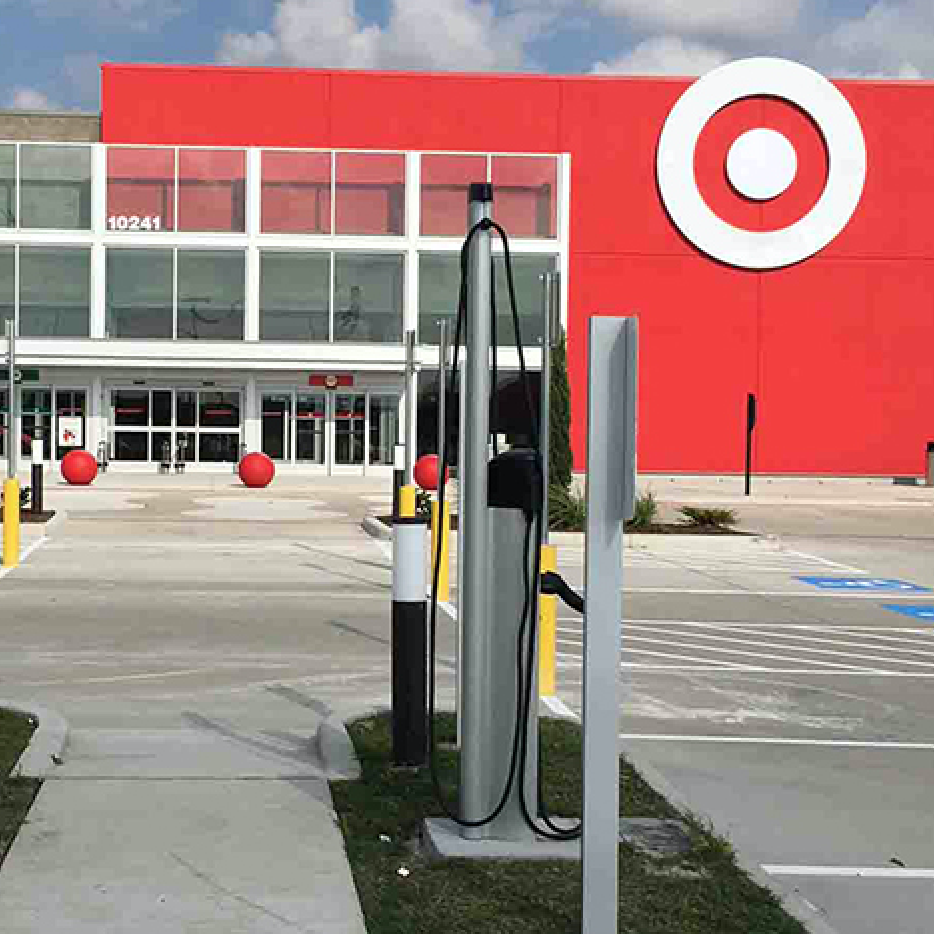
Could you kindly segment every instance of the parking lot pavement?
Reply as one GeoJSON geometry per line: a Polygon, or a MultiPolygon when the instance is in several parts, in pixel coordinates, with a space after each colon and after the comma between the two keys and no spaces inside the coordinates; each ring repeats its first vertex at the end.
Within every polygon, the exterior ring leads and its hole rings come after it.
{"type": "MultiPolygon", "coordinates": [[[[843,934],[929,934],[934,903],[934,818],[928,803],[934,745],[934,541],[818,539],[740,547],[686,539],[680,543],[625,550],[620,630],[623,696],[620,719],[621,746],[636,764],[677,792],[692,809],[711,818],[747,861],[763,868],[779,891],[798,892],[821,918],[843,934]]],[[[574,709],[580,709],[583,638],[582,618],[562,608],[558,622],[559,694],[574,709]]],[[[578,587],[584,579],[580,555],[573,548],[560,564],[567,579],[578,587]]]]}

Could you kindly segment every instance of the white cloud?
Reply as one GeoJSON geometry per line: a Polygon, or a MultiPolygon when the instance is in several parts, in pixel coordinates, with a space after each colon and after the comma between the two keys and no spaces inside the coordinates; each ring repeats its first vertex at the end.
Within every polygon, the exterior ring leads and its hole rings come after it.
{"type": "Polygon", "coordinates": [[[934,45],[930,39],[934,30],[934,7],[929,0],[903,0],[897,3],[883,0],[872,5],[863,16],[839,23],[825,36],[816,43],[815,53],[836,76],[901,78],[906,79],[934,76],[934,45]]]}
{"type": "Polygon", "coordinates": [[[477,71],[518,69],[528,64],[524,45],[543,31],[555,13],[527,8],[499,14],[488,0],[391,0],[386,26],[365,22],[357,12],[355,0],[279,0],[269,29],[251,33],[227,33],[222,37],[217,60],[229,64],[272,64],[348,68],[394,68],[477,71]]]}
{"type": "Polygon", "coordinates": [[[730,56],[723,50],[673,36],[663,36],[641,42],[627,53],[609,62],[598,61],[593,67],[592,74],[688,75],[700,75],[730,60],[730,56]]]}
{"type": "Polygon", "coordinates": [[[746,38],[769,37],[792,30],[797,23],[805,0],[584,0],[599,12],[608,16],[626,18],[635,24],[670,33],[746,38]]]}
{"type": "Polygon", "coordinates": [[[7,95],[7,105],[10,109],[28,111],[43,111],[56,109],[56,105],[49,99],[47,95],[33,88],[19,87],[14,89],[7,95]]]}

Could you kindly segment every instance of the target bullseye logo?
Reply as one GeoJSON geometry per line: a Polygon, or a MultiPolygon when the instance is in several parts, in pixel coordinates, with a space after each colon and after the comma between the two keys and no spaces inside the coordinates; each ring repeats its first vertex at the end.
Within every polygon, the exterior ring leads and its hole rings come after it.
{"type": "MultiPolygon", "coordinates": [[[[803,65],[780,59],[756,58],[733,62],[708,73],[687,89],[671,110],[658,141],[657,172],[660,194],[671,219],[688,239],[707,254],[730,265],[751,269],[778,268],[796,263],[820,251],[842,231],[859,205],[866,177],[866,147],[859,121],[843,95],[824,77],[803,65]],[[828,167],[825,187],[813,208],[797,222],[776,231],[754,231],[735,227],[716,214],[701,195],[694,173],[694,156],[700,134],[711,119],[730,104],[752,97],[770,97],[787,101],[806,113],[817,127],[827,151],[828,167]]],[[[783,134],[760,126],[742,134],[731,144],[724,167],[731,186],[738,194],[753,201],[766,202],[779,198],[794,182],[799,168],[795,147],[783,134]]]]}

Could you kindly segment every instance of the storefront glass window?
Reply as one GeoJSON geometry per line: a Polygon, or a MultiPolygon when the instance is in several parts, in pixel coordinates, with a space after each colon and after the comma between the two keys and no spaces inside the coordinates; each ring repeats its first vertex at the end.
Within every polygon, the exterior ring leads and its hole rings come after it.
{"type": "Polygon", "coordinates": [[[149,460],[149,432],[114,431],[113,435],[112,454],[113,459],[119,461],[144,462],[149,460]]]}
{"type": "Polygon", "coordinates": [[[87,337],[89,333],[89,303],[90,251],[83,249],[65,249],[49,247],[24,247],[20,248],[20,313],[19,334],[24,337],[87,337]]]}
{"type": "Polygon", "coordinates": [[[152,395],[152,425],[162,427],[171,426],[172,420],[172,390],[153,390],[152,395]]]}
{"type": "Polygon", "coordinates": [[[331,153],[265,151],[262,155],[261,228],[263,232],[326,234],[331,231],[331,153]]]}
{"type": "Polygon", "coordinates": [[[16,227],[16,196],[15,192],[16,180],[16,148],[12,145],[0,145],[0,228],[16,227]]]}
{"type": "Polygon", "coordinates": [[[557,160],[553,157],[493,156],[492,161],[491,176],[494,192],[496,219],[505,229],[510,237],[536,238],[553,238],[557,236],[557,160]]]}
{"type": "Polygon", "coordinates": [[[223,340],[243,340],[244,331],[245,258],[243,251],[215,251],[179,250],[177,254],[177,338],[182,339],[223,340]]]}
{"type": "Polygon", "coordinates": [[[294,253],[264,252],[261,256],[260,289],[260,338],[264,340],[325,341],[329,340],[330,253],[294,253]]]}
{"type": "Polygon", "coordinates": [[[199,395],[199,424],[202,428],[207,427],[239,427],[240,423],[240,396],[239,392],[211,392],[201,391],[199,395]]]}
{"type": "Polygon", "coordinates": [[[171,149],[118,148],[107,150],[107,215],[106,228],[110,231],[170,231],[174,229],[175,185],[175,151],[171,149]]]}
{"type": "Polygon", "coordinates": [[[462,155],[423,155],[421,161],[421,234],[427,236],[465,236],[468,228],[469,209],[468,192],[470,183],[487,181],[487,157],[462,155]]]}
{"type": "Polygon", "coordinates": [[[340,234],[367,235],[402,235],[404,231],[404,216],[405,160],[403,155],[370,153],[337,153],[335,189],[335,233],[340,234]]]}
{"type": "Polygon", "coordinates": [[[107,333],[110,338],[167,339],[173,338],[173,255],[170,249],[108,249],[106,260],[106,311],[107,333]]]}
{"type": "Polygon", "coordinates": [[[193,427],[196,425],[197,403],[197,393],[193,391],[176,391],[176,425],[186,427],[193,427]]]}
{"type": "Polygon", "coordinates": [[[234,462],[238,460],[239,450],[239,433],[207,433],[201,432],[198,437],[198,457],[200,462],[234,462]]]}
{"type": "Polygon", "coordinates": [[[180,149],[178,155],[178,230],[186,231],[244,232],[245,228],[245,153],[241,150],[220,150],[180,149]]]}
{"type": "Polygon", "coordinates": [[[333,330],[334,341],[397,342],[402,341],[403,256],[394,254],[373,254],[339,253],[335,255],[334,321],[333,330]]]}
{"type": "Polygon", "coordinates": [[[439,320],[443,319],[448,322],[447,333],[449,343],[453,342],[456,313],[459,295],[461,276],[459,254],[420,254],[419,259],[419,304],[418,341],[425,344],[432,343],[437,344],[439,340],[439,320]]]}
{"type": "Polygon", "coordinates": [[[89,147],[34,145],[24,144],[21,148],[21,190],[20,195],[21,227],[28,228],[69,229],[91,229],[91,152],[89,147]]]}
{"type": "MultiPolygon", "coordinates": [[[[459,253],[440,254],[421,254],[420,259],[419,286],[419,342],[424,343],[437,343],[439,338],[438,320],[448,320],[448,339],[453,340],[461,273],[459,253]]],[[[542,274],[555,268],[555,258],[548,255],[518,255],[512,254],[513,273],[523,346],[536,346],[542,338],[542,274]]],[[[499,346],[515,346],[515,332],[510,307],[503,255],[495,255],[494,262],[497,311],[496,326],[496,341],[499,346]]]]}
{"type": "Polygon", "coordinates": [[[149,426],[150,394],[148,390],[142,390],[116,390],[112,393],[113,423],[119,426],[149,426]]]}
{"type": "Polygon", "coordinates": [[[15,260],[13,247],[0,247],[0,337],[5,333],[5,322],[14,320],[15,304],[15,260]]]}
{"type": "Polygon", "coordinates": [[[370,434],[369,461],[370,465],[392,465],[394,461],[394,447],[398,439],[399,399],[397,395],[383,395],[370,393],[369,428],[370,434]]]}

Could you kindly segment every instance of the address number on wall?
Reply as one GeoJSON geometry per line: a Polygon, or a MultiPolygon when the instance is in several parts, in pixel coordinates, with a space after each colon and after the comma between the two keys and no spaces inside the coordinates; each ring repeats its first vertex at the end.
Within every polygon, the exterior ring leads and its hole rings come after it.
{"type": "Polygon", "coordinates": [[[130,231],[158,231],[162,229],[162,216],[154,215],[141,216],[137,215],[110,215],[107,221],[109,230],[130,231]]]}

